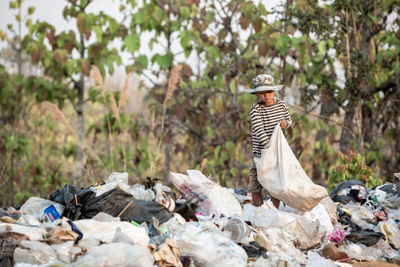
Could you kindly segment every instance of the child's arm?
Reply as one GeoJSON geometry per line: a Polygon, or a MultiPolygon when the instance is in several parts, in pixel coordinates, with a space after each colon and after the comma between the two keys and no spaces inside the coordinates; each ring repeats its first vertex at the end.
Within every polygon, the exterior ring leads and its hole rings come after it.
{"type": "Polygon", "coordinates": [[[287,104],[284,102],[283,101],[284,105],[284,111],[285,115],[284,116],[286,122],[286,126],[285,129],[289,128],[292,124],[292,120],[290,114],[288,110],[287,104]]]}

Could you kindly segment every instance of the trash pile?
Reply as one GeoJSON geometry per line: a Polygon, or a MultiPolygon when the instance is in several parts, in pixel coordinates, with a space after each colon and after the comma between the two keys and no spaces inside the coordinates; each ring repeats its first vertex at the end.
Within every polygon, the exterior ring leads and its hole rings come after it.
{"type": "Polygon", "coordinates": [[[353,266],[370,266],[362,263],[390,266],[400,263],[400,184],[389,184],[367,189],[361,181],[351,180],[338,184],[328,197],[324,198],[308,212],[282,204],[277,210],[269,199],[260,208],[251,205],[251,196],[242,189],[231,189],[222,187],[198,171],[190,170],[186,174],[171,173],[170,179],[175,189],[157,183],[149,189],[139,184],[129,186],[127,173],[112,173],[105,183],[85,188],[78,188],[70,184],[52,193],[48,199],[32,197],[17,210],[13,208],[0,209],[0,266],[48,266],[56,264],[71,266],[262,266],[353,266]]]}

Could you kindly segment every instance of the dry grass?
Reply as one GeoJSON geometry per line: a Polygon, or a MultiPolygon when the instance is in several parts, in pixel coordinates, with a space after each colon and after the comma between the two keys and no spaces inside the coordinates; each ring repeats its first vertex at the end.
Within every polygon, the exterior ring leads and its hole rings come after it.
{"type": "Polygon", "coordinates": [[[170,99],[171,99],[176,89],[178,89],[180,80],[181,78],[182,65],[180,64],[176,66],[171,70],[171,73],[168,84],[168,89],[165,97],[164,104],[170,99]]]}
{"type": "Polygon", "coordinates": [[[76,135],[76,133],[73,129],[70,122],[69,118],[67,118],[61,110],[53,103],[46,101],[45,101],[41,103],[41,107],[42,107],[44,111],[51,113],[53,116],[55,121],[63,123],[71,134],[76,135]]]}
{"type": "Polygon", "coordinates": [[[112,111],[113,112],[115,117],[120,124],[120,119],[119,108],[116,103],[116,101],[113,94],[111,92],[110,95],[110,107],[112,111]]]}
{"type": "Polygon", "coordinates": [[[100,71],[97,66],[93,65],[92,66],[92,75],[94,82],[95,80],[96,85],[102,86],[101,87],[102,89],[103,83],[103,78],[100,71]]]}
{"type": "Polygon", "coordinates": [[[121,97],[119,101],[118,106],[120,108],[125,106],[128,102],[128,98],[129,96],[128,91],[130,83],[130,79],[131,79],[133,73],[131,72],[127,74],[124,84],[121,94],[121,97]]]}

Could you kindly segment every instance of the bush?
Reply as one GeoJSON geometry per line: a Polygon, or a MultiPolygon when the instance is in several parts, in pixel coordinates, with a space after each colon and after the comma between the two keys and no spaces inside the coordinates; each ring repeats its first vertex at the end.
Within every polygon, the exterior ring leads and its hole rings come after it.
{"type": "Polygon", "coordinates": [[[364,156],[358,152],[355,152],[349,149],[347,155],[340,153],[339,158],[337,165],[330,168],[329,171],[329,186],[328,190],[331,191],[338,183],[349,180],[354,179],[361,180],[366,186],[368,188],[376,186],[382,184],[382,180],[376,177],[377,170],[371,167],[366,164],[366,161],[364,156]]]}

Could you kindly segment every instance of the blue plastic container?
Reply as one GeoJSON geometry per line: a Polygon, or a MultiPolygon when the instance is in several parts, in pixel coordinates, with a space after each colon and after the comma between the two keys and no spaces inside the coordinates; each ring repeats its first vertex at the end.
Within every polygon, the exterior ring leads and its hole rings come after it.
{"type": "Polygon", "coordinates": [[[44,210],[44,214],[45,220],[49,220],[49,221],[53,222],[59,218],[60,218],[60,214],[57,211],[54,205],[51,205],[44,210]]]}

